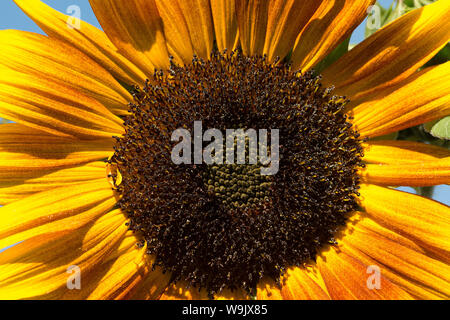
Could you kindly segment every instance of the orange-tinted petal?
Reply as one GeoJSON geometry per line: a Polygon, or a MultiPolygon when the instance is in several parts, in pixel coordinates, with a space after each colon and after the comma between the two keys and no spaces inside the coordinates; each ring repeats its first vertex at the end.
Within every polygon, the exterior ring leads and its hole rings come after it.
{"type": "Polygon", "coordinates": [[[117,52],[117,48],[113,45],[104,32],[89,24],[80,20],[80,28],[69,28],[68,23],[72,18],[53,9],[39,0],[13,0],[45,33],[53,38],[59,39],[67,43],[83,52],[94,60],[116,77],[129,84],[143,84],[146,78],[142,71],[117,52]]]}
{"type": "MultiPolygon", "coordinates": [[[[278,56],[282,59],[287,56],[292,49],[300,32],[311,19],[316,10],[325,1],[315,0],[307,0],[303,1],[293,0],[274,0],[272,1],[266,1],[270,3],[268,10],[267,28],[263,53],[267,54],[269,61],[274,61],[278,56]]],[[[302,42],[301,46],[303,47],[304,43],[302,42]]]]}
{"type": "Polygon", "coordinates": [[[54,82],[28,74],[22,74],[12,70],[0,69],[0,98],[2,102],[0,106],[0,116],[13,121],[56,135],[65,137],[87,139],[95,139],[121,135],[123,130],[121,119],[112,114],[109,110],[97,101],[63,84],[58,84],[54,82]]]}
{"type": "Polygon", "coordinates": [[[323,72],[325,85],[335,85],[338,93],[348,96],[354,100],[365,95],[371,91],[389,87],[398,83],[414,73],[438,52],[450,39],[450,22],[448,18],[450,11],[450,1],[441,0],[434,3],[413,11],[393,21],[376,32],[370,37],[355,47],[323,72]]]}
{"type": "Polygon", "coordinates": [[[441,147],[435,146],[429,144],[410,141],[403,141],[399,140],[395,141],[370,141],[363,144],[364,148],[364,161],[371,163],[394,164],[407,164],[418,163],[426,161],[433,161],[445,158],[450,157],[450,150],[441,147]]]}
{"type": "Polygon", "coordinates": [[[317,262],[320,271],[323,277],[329,293],[334,300],[374,300],[407,299],[411,297],[405,292],[382,275],[380,273],[380,284],[379,288],[369,285],[368,280],[370,275],[368,271],[368,266],[355,257],[344,252],[331,248],[328,251],[324,252],[317,262]]]}
{"type": "Polygon", "coordinates": [[[123,55],[131,61],[137,66],[149,77],[153,74],[155,68],[162,69],[168,68],[169,64],[169,58],[161,21],[156,5],[154,0],[90,0],[90,3],[103,29],[109,38],[115,45],[123,55]]]}
{"type": "Polygon", "coordinates": [[[172,0],[168,1],[164,0],[155,0],[162,20],[169,53],[174,56],[178,62],[190,63],[194,54],[204,59],[208,59],[213,48],[214,38],[214,28],[209,0],[172,0]]]}
{"type": "Polygon", "coordinates": [[[376,1],[373,0],[333,0],[329,1],[311,1],[320,5],[299,36],[294,47],[291,60],[295,69],[300,69],[303,71],[310,69],[324,58],[340,43],[345,39],[350,36],[351,32],[360,24],[367,14],[367,8],[376,1]]]}
{"type": "Polygon", "coordinates": [[[442,257],[449,259],[450,245],[450,239],[447,234],[450,229],[450,208],[438,202],[422,197],[408,193],[378,186],[362,184],[360,190],[360,204],[369,215],[394,231],[411,239],[442,257]]]}
{"type": "Polygon", "coordinates": [[[372,96],[368,96],[365,101],[356,106],[352,111],[354,118],[353,122],[362,136],[378,136],[390,133],[443,117],[450,114],[450,72],[448,72],[450,65],[450,61],[438,66],[427,68],[404,80],[389,88],[383,89],[372,96]]]}
{"type": "Polygon", "coordinates": [[[348,233],[340,242],[339,246],[339,250],[355,257],[366,265],[378,268],[380,274],[416,298],[425,299],[440,299],[448,297],[450,292],[449,282],[449,267],[448,263],[442,262],[425,249],[419,246],[413,241],[398,234],[388,229],[377,223],[371,218],[364,215],[351,227],[352,231],[348,233]]]}
{"type": "Polygon", "coordinates": [[[239,29],[240,44],[244,55],[248,56],[257,55],[262,55],[264,50],[268,19],[268,11],[272,1],[262,0],[236,0],[236,12],[239,29]]]}
{"type": "Polygon", "coordinates": [[[216,0],[211,2],[211,9],[215,32],[215,37],[218,48],[221,52],[226,49],[231,50],[235,49],[238,43],[238,28],[235,9],[235,0],[216,0]]]}
{"type": "Polygon", "coordinates": [[[422,162],[411,164],[368,164],[365,168],[360,170],[360,174],[363,182],[368,183],[387,186],[430,186],[450,183],[450,157],[438,160],[422,162]]]}
{"type": "MultiPolygon", "coordinates": [[[[122,114],[126,113],[128,104],[133,98],[103,67],[83,53],[64,42],[41,35],[15,30],[2,30],[0,34],[0,45],[3,49],[0,53],[0,65],[34,77],[36,82],[46,83],[48,82],[71,88],[97,100],[115,113],[122,114]]],[[[18,73],[16,77],[22,77],[18,73]]]]}

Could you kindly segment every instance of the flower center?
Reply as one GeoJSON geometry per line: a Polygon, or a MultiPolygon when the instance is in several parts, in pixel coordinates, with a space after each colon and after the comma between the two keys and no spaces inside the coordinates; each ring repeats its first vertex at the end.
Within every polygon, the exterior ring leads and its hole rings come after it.
{"type": "Polygon", "coordinates": [[[244,210],[247,208],[257,206],[261,204],[270,202],[271,186],[271,177],[267,175],[261,175],[259,165],[245,165],[233,164],[231,165],[214,165],[206,169],[204,175],[204,182],[208,191],[210,191],[224,207],[229,210],[244,210]]]}
{"type": "MultiPolygon", "coordinates": [[[[302,266],[315,259],[317,254],[326,244],[335,242],[334,235],[340,226],[345,225],[347,214],[355,210],[359,180],[357,174],[358,167],[362,166],[362,149],[358,134],[354,131],[343,110],[347,100],[331,94],[332,89],[321,89],[320,78],[311,73],[293,72],[287,64],[266,62],[264,57],[245,57],[240,52],[222,53],[214,52],[208,61],[193,59],[192,63],[182,67],[172,63],[168,73],[156,72],[143,89],[135,88],[135,102],[130,105],[130,115],[124,118],[126,133],[117,140],[114,157],[110,161],[121,174],[121,181],[117,180],[117,190],[120,195],[119,206],[129,215],[129,226],[147,243],[148,253],[155,256],[154,264],[171,273],[173,282],[182,280],[198,288],[205,288],[212,296],[225,288],[245,290],[253,295],[257,284],[264,276],[279,281],[286,269],[293,266],[302,266]],[[173,132],[182,129],[185,135],[196,136],[194,123],[201,121],[204,130],[215,129],[223,133],[230,129],[254,130],[258,134],[256,146],[261,147],[265,132],[267,142],[278,133],[278,149],[260,148],[252,154],[250,137],[246,136],[244,145],[245,163],[223,161],[209,164],[205,161],[195,162],[196,155],[184,154],[188,150],[204,150],[209,144],[204,140],[187,142],[183,151],[184,162],[173,161],[174,149],[179,141],[173,141],[173,132]],[[262,160],[264,155],[277,162],[277,169],[271,175],[263,172],[270,164],[262,160]]],[[[238,139],[227,145],[223,136],[224,153],[235,146],[234,159],[238,158],[238,139]]]]}

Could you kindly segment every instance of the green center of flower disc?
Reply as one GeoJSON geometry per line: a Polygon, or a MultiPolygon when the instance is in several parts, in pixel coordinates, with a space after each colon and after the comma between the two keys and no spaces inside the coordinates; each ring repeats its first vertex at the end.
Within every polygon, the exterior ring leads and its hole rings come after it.
{"type": "MultiPolygon", "coordinates": [[[[332,95],[332,88],[323,89],[317,76],[312,72],[304,73],[292,71],[289,65],[280,62],[268,63],[264,57],[246,57],[239,52],[223,53],[214,52],[208,61],[194,58],[191,64],[180,66],[173,63],[167,72],[157,71],[143,88],[135,88],[134,95],[135,101],[130,106],[130,115],[124,118],[126,133],[117,139],[114,156],[109,163],[116,166],[122,177],[116,188],[121,197],[118,203],[129,218],[129,227],[147,244],[148,252],[156,257],[153,264],[171,273],[173,282],[184,281],[197,288],[205,288],[211,296],[226,288],[246,290],[250,294],[254,294],[258,282],[265,276],[278,282],[287,268],[308,264],[326,244],[335,242],[334,237],[337,230],[346,223],[347,215],[357,208],[356,200],[359,181],[357,173],[359,167],[363,166],[361,142],[343,110],[347,101],[342,97],[332,95]],[[250,162],[247,155],[244,163],[173,163],[173,151],[176,144],[171,138],[173,132],[180,129],[194,137],[195,121],[201,121],[204,129],[216,129],[224,133],[229,128],[279,130],[279,167],[276,173],[271,175],[262,174],[262,161],[250,162]]],[[[201,147],[205,148],[208,144],[203,141],[201,147]]]]}
{"type": "Polygon", "coordinates": [[[235,209],[239,209],[244,210],[249,207],[253,207],[265,203],[270,203],[271,187],[271,176],[260,175],[260,166],[256,165],[246,165],[233,164],[229,165],[214,165],[207,169],[204,174],[204,182],[208,191],[210,191],[224,207],[230,210],[235,209]]]}

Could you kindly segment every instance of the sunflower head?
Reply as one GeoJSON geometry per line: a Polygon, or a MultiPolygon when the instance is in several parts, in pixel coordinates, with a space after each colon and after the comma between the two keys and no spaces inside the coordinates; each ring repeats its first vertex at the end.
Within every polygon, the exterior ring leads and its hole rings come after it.
{"type": "MultiPolygon", "coordinates": [[[[184,280],[197,288],[205,288],[212,295],[225,288],[245,290],[254,296],[257,283],[266,275],[278,282],[287,268],[293,265],[302,266],[315,259],[318,251],[327,243],[334,243],[334,235],[338,227],[345,225],[346,215],[357,208],[355,197],[357,193],[359,181],[357,171],[362,165],[362,145],[343,110],[347,102],[344,98],[332,94],[332,88],[322,89],[319,77],[310,72],[293,71],[290,65],[277,60],[272,64],[263,56],[245,57],[239,49],[228,53],[213,52],[208,60],[194,58],[191,64],[180,66],[173,63],[167,73],[157,71],[143,89],[135,88],[134,99],[124,123],[127,132],[117,140],[111,164],[121,173],[122,179],[117,189],[121,196],[120,205],[130,218],[130,227],[147,243],[148,253],[157,256],[154,265],[171,272],[174,281],[184,280]],[[228,128],[241,129],[244,134],[246,162],[229,164],[222,161],[213,164],[197,163],[190,153],[187,163],[174,163],[172,133],[181,127],[195,137],[194,123],[200,121],[204,130],[215,128],[225,133],[228,128]],[[260,160],[251,164],[251,149],[248,132],[259,130],[279,130],[278,171],[272,175],[262,175],[260,160]]],[[[237,155],[238,135],[229,146],[221,139],[222,153],[237,155]]],[[[205,148],[202,133],[200,140],[202,154],[205,148]]],[[[193,141],[188,150],[197,148],[193,141]]]]}
{"type": "Polygon", "coordinates": [[[89,0],[103,31],[83,22],[67,25],[68,18],[38,0],[14,0],[42,29],[46,35],[10,30],[0,30],[0,116],[14,121],[0,127],[0,248],[21,242],[0,254],[0,298],[174,299],[179,298],[337,299],[450,298],[449,240],[449,207],[433,200],[396,190],[396,186],[425,187],[450,183],[450,150],[410,139],[407,129],[450,114],[450,83],[449,62],[434,66],[426,65],[450,40],[450,1],[442,0],[413,11],[388,24],[350,50],[347,39],[365,17],[374,0],[336,1],[306,0],[89,0]],[[73,271],[81,273],[81,286],[69,284],[73,271]]]}

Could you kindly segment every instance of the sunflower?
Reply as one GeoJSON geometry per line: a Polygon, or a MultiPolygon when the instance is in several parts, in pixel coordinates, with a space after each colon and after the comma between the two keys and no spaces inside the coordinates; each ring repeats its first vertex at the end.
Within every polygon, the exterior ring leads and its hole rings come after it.
{"type": "Polygon", "coordinates": [[[388,140],[388,134],[450,115],[450,63],[420,68],[447,44],[450,38],[450,1],[442,0],[410,12],[385,26],[316,75],[313,68],[346,39],[363,20],[374,0],[329,1],[253,0],[89,0],[104,32],[82,21],[79,26],[68,25],[69,18],[37,0],[13,0],[48,36],[14,30],[0,31],[0,116],[14,122],[0,126],[0,249],[21,242],[0,254],[0,299],[448,299],[450,295],[450,208],[433,200],[396,190],[393,186],[430,186],[450,183],[450,150],[414,141],[388,140]],[[204,128],[280,129],[279,172],[271,176],[261,175],[262,164],[175,165],[171,160],[171,132],[181,127],[190,132],[195,121],[202,121],[204,128]],[[68,280],[74,267],[78,268],[81,286],[71,291],[68,280]]]}

